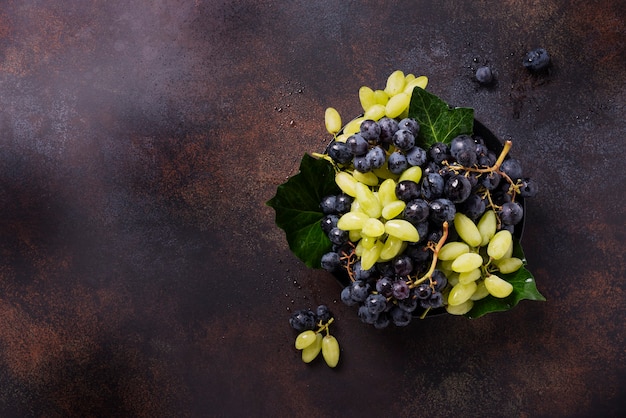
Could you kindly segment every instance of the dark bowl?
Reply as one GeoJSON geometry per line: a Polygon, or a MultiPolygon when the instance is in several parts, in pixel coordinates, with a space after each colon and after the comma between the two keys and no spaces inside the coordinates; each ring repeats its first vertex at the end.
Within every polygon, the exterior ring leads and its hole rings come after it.
{"type": "MultiPolygon", "coordinates": [[[[474,136],[482,138],[487,148],[493,151],[498,155],[500,154],[504,146],[495,134],[477,120],[474,120],[474,136]]],[[[521,241],[526,217],[526,208],[524,200],[520,195],[517,201],[521,204],[524,209],[524,216],[521,222],[515,226],[513,234],[517,239],[521,241]]],[[[342,288],[350,284],[350,278],[345,270],[332,272],[333,274],[342,288]]],[[[425,316],[425,318],[447,314],[446,308],[430,309],[425,316]]],[[[426,311],[419,306],[413,314],[414,317],[422,317],[426,311]]]]}

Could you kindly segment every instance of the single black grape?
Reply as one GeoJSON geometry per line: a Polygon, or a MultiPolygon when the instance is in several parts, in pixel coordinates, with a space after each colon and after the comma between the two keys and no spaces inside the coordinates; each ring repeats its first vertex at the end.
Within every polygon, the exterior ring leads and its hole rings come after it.
{"type": "Polygon", "coordinates": [[[514,181],[521,178],[523,173],[521,163],[520,161],[514,158],[507,158],[501,163],[500,170],[505,173],[514,181]]]}
{"type": "Polygon", "coordinates": [[[345,164],[352,160],[353,155],[349,146],[344,142],[333,141],[328,148],[327,152],[330,157],[336,162],[341,164],[345,164]]]}
{"type": "Polygon", "coordinates": [[[547,69],[550,63],[551,59],[546,49],[542,48],[538,48],[528,52],[525,56],[523,62],[524,67],[533,72],[538,72],[547,69]]]}
{"type": "Polygon", "coordinates": [[[333,227],[328,233],[328,237],[333,244],[337,244],[339,245],[344,243],[348,241],[349,235],[348,231],[343,230],[336,227],[333,227]]]}
{"type": "Polygon", "coordinates": [[[379,126],[381,130],[380,135],[380,141],[382,144],[391,145],[393,136],[399,128],[398,121],[392,118],[386,117],[382,117],[378,122],[379,126]]]}
{"type": "Polygon", "coordinates": [[[344,287],[340,295],[340,298],[343,303],[348,306],[353,306],[358,303],[358,302],[353,299],[352,296],[352,287],[353,286],[349,285],[345,287],[344,287]]]}
{"type": "Polygon", "coordinates": [[[435,269],[431,275],[431,279],[434,284],[434,290],[438,292],[441,292],[446,286],[448,282],[446,275],[445,275],[441,270],[435,269]]]}
{"type": "Polygon", "coordinates": [[[386,297],[381,294],[370,294],[366,299],[363,306],[366,306],[370,313],[375,314],[379,314],[385,311],[386,307],[387,301],[386,297]]]}
{"type": "Polygon", "coordinates": [[[501,175],[498,173],[494,171],[495,172],[490,172],[482,175],[480,179],[482,187],[483,186],[484,187],[488,190],[494,190],[497,188],[500,183],[501,179],[501,175]]]}
{"type": "Polygon", "coordinates": [[[396,186],[395,191],[396,197],[400,200],[407,202],[411,201],[420,197],[420,188],[418,184],[411,180],[404,180],[399,182],[396,186]]]}
{"type": "Polygon", "coordinates": [[[414,224],[418,224],[428,219],[429,213],[429,205],[425,200],[417,198],[418,199],[413,199],[407,202],[406,206],[403,213],[403,218],[408,221],[414,224]]]}
{"type": "Polygon", "coordinates": [[[410,275],[413,270],[413,262],[411,258],[407,255],[400,255],[393,259],[393,265],[395,272],[398,276],[405,276],[410,275]]]}
{"type": "Polygon", "coordinates": [[[350,196],[344,193],[340,193],[342,194],[337,195],[335,201],[335,210],[339,213],[344,213],[349,212],[354,199],[350,196]]]}
{"type": "Polygon", "coordinates": [[[410,323],[412,318],[412,314],[396,306],[389,313],[392,322],[397,326],[406,326],[410,323]]]}
{"type": "Polygon", "coordinates": [[[376,146],[370,149],[367,153],[365,158],[367,163],[371,169],[377,169],[383,166],[386,160],[386,154],[382,147],[376,146]]]}
{"type": "Polygon", "coordinates": [[[342,265],[340,255],[336,252],[332,251],[324,254],[321,258],[321,267],[325,270],[329,272],[336,271],[340,269],[342,265]]]}
{"type": "Polygon", "coordinates": [[[430,173],[422,179],[421,186],[421,194],[424,199],[428,200],[432,200],[437,198],[443,195],[445,184],[444,178],[440,174],[436,173],[430,173]]]}
{"type": "Polygon", "coordinates": [[[486,66],[480,66],[482,67],[478,67],[475,73],[476,80],[481,84],[486,85],[491,84],[493,80],[493,73],[490,67],[486,66]]]}
{"type": "Polygon", "coordinates": [[[392,295],[393,289],[393,284],[392,280],[388,277],[382,277],[376,281],[376,291],[386,297],[390,297],[392,295]]]}
{"type": "Polygon", "coordinates": [[[412,313],[417,307],[419,303],[417,299],[413,297],[410,297],[399,301],[397,306],[401,309],[407,312],[412,313]]]}
{"type": "Polygon", "coordinates": [[[371,143],[377,143],[380,139],[381,129],[377,122],[370,119],[366,119],[361,123],[360,128],[360,135],[366,140],[371,143]]]}
{"type": "Polygon", "coordinates": [[[387,160],[389,171],[394,174],[400,174],[408,168],[408,163],[405,155],[398,151],[394,151],[396,152],[391,153],[387,160]]]}
{"type": "Polygon", "coordinates": [[[325,234],[329,234],[332,229],[336,227],[339,219],[339,216],[335,214],[330,214],[325,216],[321,219],[320,224],[322,229],[325,234]]]}
{"type": "Polygon", "coordinates": [[[316,316],[312,311],[308,310],[298,310],[293,312],[289,319],[289,322],[292,328],[300,332],[307,330],[314,330],[316,326],[316,316]]]}
{"type": "Polygon", "coordinates": [[[417,286],[415,294],[418,299],[422,299],[422,300],[430,298],[431,295],[433,290],[432,289],[429,283],[425,282],[424,282],[422,283],[421,283],[417,286]]]}
{"type": "Polygon", "coordinates": [[[380,313],[382,314],[379,314],[377,319],[375,320],[373,324],[376,329],[383,329],[388,327],[391,321],[390,321],[389,317],[390,316],[385,313],[380,313]]]}
{"type": "Polygon", "coordinates": [[[521,182],[520,187],[520,195],[525,198],[531,198],[535,196],[538,192],[538,187],[537,183],[533,180],[528,178],[524,178],[521,182]]]}
{"type": "Polygon", "coordinates": [[[440,198],[434,200],[430,202],[430,220],[437,224],[443,224],[443,221],[452,222],[456,213],[456,208],[453,202],[448,199],[444,198],[440,198]]]}
{"type": "Polygon", "coordinates": [[[410,289],[408,285],[405,281],[400,279],[401,280],[395,280],[392,285],[393,287],[393,291],[392,293],[395,298],[399,300],[405,299],[405,298],[409,297],[410,291],[410,289]]]}
{"type": "Polygon", "coordinates": [[[401,150],[406,151],[412,148],[415,144],[415,138],[413,134],[410,130],[406,129],[400,129],[392,136],[392,143],[396,148],[401,150]]]}
{"type": "Polygon", "coordinates": [[[509,202],[504,204],[503,204],[498,212],[499,217],[503,224],[508,225],[516,225],[522,220],[524,211],[522,206],[517,202],[509,202]]]}
{"type": "Polygon", "coordinates": [[[467,216],[471,219],[475,221],[485,212],[486,208],[486,204],[484,199],[480,196],[476,194],[471,194],[463,203],[459,205],[458,210],[467,216]]]}
{"type": "Polygon", "coordinates": [[[324,323],[328,322],[333,316],[330,310],[327,305],[319,305],[316,309],[316,316],[318,321],[322,321],[324,323]]]}
{"type": "Polygon", "coordinates": [[[447,160],[451,157],[448,145],[441,143],[434,143],[430,148],[428,152],[429,157],[437,164],[441,164],[443,161],[447,160]]]}
{"type": "Polygon", "coordinates": [[[371,167],[367,158],[367,154],[365,155],[354,156],[353,161],[353,165],[356,170],[362,172],[360,173],[365,173],[371,171],[371,167]]]}
{"type": "Polygon", "coordinates": [[[325,196],[320,203],[320,207],[323,213],[325,214],[329,214],[336,213],[336,196],[334,195],[328,195],[330,196],[325,196]]]}
{"type": "Polygon", "coordinates": [[[359,305],[358,316],[362,322],[368,324],[374,324],[378,317],[378,313],[372,313],[368,308],[366,305],[361,305],[360,307],[359,305]]]}
{"type": "Polygon", "coordinates": [[[349,147],[353,155],[357,156],[361,156],[366,154],[369,148],[369,144],[365,138],[359,134],[354,134],[347,138],[346,143],[349,147]]]}
{"type": "Polygon", "coordinates": [[[398,124],[398,128],[401,129],[406,129],[410,131],[413,135],[415,138],[418,135],[420,128],[419,124],[415,119],[411,118],[403,118],[398,124]]]}
{"type": "Polygon", "coordinates": [[[367,297],[369,293],[370,288],[369,284],[361,280],[357,280],[351,284],[351,289],[350,294],[352,299],[356,302],[364,302],[367,297]]]}
{"type": "Polygon", "coordinates": [[[468,178],[461,174],[457,174],[451,176],[447,181],[445,185],[444,191],[444,195],[454,203],[461,203],[465,201],[470,195],[472,191],[472,186],[468,178]]]}
{"type": "Polygon", "coordinates": [[[422,147],[414,146],[406,152],[406,158],[408,163],[412,166],[423,166],[427,161],[427,156],[426,152],[422,147]]]}

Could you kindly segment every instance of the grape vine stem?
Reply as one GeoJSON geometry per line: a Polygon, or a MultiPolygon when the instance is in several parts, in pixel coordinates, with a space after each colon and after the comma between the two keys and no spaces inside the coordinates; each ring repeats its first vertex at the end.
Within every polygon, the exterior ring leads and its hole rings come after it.
{"type": "Polygon", "coordinates": [[[447,221],[445,221],[442,226],[442,236],[436,245],[433,251],[433,259],[430,267],[428,271],[419,279],[413,282],[410,286],[411,288],[415,287],[426,280],[431,278],[436,266],[438,260],[438,256],[439,252],[445,243],[447,239],[448,235],[448,229],[449,225],[447,221]]]}

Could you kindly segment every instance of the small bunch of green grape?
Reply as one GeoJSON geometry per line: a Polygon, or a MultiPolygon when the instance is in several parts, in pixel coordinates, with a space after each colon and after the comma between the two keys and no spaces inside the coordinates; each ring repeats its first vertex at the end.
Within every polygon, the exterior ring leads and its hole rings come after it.
{"type": "Polygon", "coordinates": [[[336,138],[339,142],[344,142],[351,135],[359,132],[361,123],[365,120],[369,119],[377,121],[385,117],[402,119],[407,117],[412,93],[415,87],[426,88],[429,79],[425,76],[416,76],[412,74],[405,74],[399,69],[390,74],[383,89],[373,89],[367,86],[362,86],[359,90],[359,100],[364,112],[362,116],[353,119],[343,127],[341,117],[337,110],[331,107],[327,108],[325,114],[325,124],[327,131],[334,135],[342,131],[336,138]]]}
{"type": "Polygon", "coordinates": [[[449,242],[442,247],[438,255],[438,268],[444,271],[452,287],[447,295],[447,311],[452,314],[463,315],[472,309],[474,301],[482,299],[490,295],[497,298],[505,298],[513,292],[513,285],[502,278],[498,274],[508,274],[519,270],[523,265],[523,260],[513,256],[513,238],[511,232],[505,229],[497,230],[497,216],[493,210],[487,210],[480,219],[477,224],[464,214],[456,213],[454,220],[454,226],[461,240],[449,242]]]}
{"type": "Polygon", "coordinates": [[[293,313],[290,319],[290,323],[293,328],[300,332],[295,340],[295,348],[301,350],[302,360],[306,363],[310,363],[321,353],[327,365],[332,368],[336,367],[339,361],[340,354],[340,350],[338,342],[336,338],[330,334],[329,328],[334,319],[330,311],[326,305],[319,305],[315,313],[309,310],[300,310],[293,313]]]}

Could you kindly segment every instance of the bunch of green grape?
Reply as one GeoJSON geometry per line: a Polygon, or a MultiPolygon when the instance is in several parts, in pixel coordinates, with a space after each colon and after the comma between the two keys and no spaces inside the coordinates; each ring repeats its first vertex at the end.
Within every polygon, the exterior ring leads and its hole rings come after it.
{"type": "Polygon", "coordinates": [[[523,260],[513,256],[513,235],[506,229],[497,230],[497,220],[496,213],[492,210],[488,210],[482,215],[477,224],[465,215],[457,212],[454,218],[454,227],[461,240],[449,242],[442,247],[438,255],[438,266],[446,275],[452,287],[447,295],[447,311],[452,314],[463,315],[472,309],[474,301],[479,300],[489,295],[499,298],[505,298],[513,292],[513,285],[499,277],[498,273],[506,274],[513,273],[523,267],[523,260]]]}

